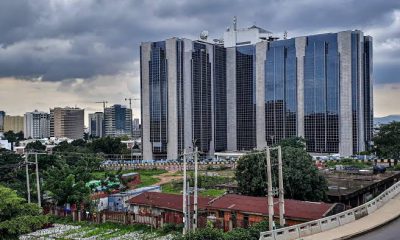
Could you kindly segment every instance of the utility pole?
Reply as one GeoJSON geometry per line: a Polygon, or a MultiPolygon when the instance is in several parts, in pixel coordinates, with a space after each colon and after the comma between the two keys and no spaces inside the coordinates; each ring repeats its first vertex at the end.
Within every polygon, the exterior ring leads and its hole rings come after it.
{"type": "Polygon", "coordinates": [[[270,153],[270,149],[267,145],[266,152],[266,161],[267,169],[267,173],[268,193],[268,205],[269,225],[269,231],[273,231],[273,227],[274,221],[273,222],[274,209],[273,204],[274,206],[273,199],[272,179],[271,162],[270,153]]]}
{"type": "Polygon", "coordinates": [[[183,219],[184,225],[183,232],[184,236],[186,234],[188,229],[187,224],[188,221],[187,216],[187,206],[186,199],[187,191],[186,180],[187,182],[186,173],[186,149],[184,149],[183,160],[183,219]]]}
{"type": "Polygon", "coordinates": [[[193,230],[196,231],[198,222],[198,147],[195,148],[194,157],[194,161],[195,167],[194,165],[195,170],[194,183],[194,206],[193,225],[193,230]]]}
{"type": "Polygon", "coordinates": [[[30,185],[28,163],[28,153],[26,153],[25,156],[25,165],[26,175],[26,179],[27,193],[28,203],[31,203],[30,192],[30,185]]]}
{"type": "Polygon", "coordinates": [[[278,146],[278,165],[279,183],[279,208],[280,226],[282,227],[285,225],[285,221],[284,216],[285,212],[284,203],[284,195],[283,176],[283,169],[282,154],[282,150],[281,146],[278,146]]]}
{"type": "Polygon", "coordinates": [[[38,206],[41,207],[41,203],[40,186],[39,172],[38,167],[38,153],[35,153],[35,158],[36,172],[37,192],[38,202],[38,206]]]}
{"type": "Polygon", "coordinates": [[[39,170],[38,163],[38,159],[37,155],[47,155],[47,153],[40,153],[34,152],[36,153],[31,153],[27,152],[25,155],[25,161],[24,161],[26,172],[27,190],[28,203],[32,202],[31,201],[30,190],[29,171],[29,169],[28,165],[35,165],[36,167],[35,174],[36,172],[36,182],[37,192],[38,202],[38,206],[41,207],[41,203],[40,184],[39,170]],[[29,162],[28,160],[28,156],[34,154],[35,156],[35,162],[29,162]]]}

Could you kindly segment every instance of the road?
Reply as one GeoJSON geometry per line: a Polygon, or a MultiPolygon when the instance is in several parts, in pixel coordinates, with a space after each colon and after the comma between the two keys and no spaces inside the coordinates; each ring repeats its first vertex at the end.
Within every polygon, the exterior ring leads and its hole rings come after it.
{"type": "Polygon", "coordinates": [[[400,239],[400,218],[399,218],[394,221],[384,226],[364,235],[357,237],[351,239],[355,240],[396,240],[400,239]]]}

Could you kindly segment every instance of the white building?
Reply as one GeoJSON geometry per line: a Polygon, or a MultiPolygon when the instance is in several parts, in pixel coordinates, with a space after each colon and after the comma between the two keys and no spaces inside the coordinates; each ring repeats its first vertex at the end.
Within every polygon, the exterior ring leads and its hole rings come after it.
{"type": "Polygon", "coordinates": [[[50,137],[50,114],[48,113],[36,110],[33,112],[29,112],[25,113],[24,118],[24,137],[27,138],[39,139],[46,138],[50,137]]]}

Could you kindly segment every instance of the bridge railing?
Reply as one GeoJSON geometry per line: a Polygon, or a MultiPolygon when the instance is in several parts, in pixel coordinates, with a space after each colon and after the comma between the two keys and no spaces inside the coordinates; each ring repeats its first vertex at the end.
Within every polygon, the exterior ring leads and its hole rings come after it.
{"type": "Polygon", "coordinates": [[[379,195],[375,198],[366,203],[359,206],[331,216],[316,220],[300,224],[282,228],[271,231],[261,232],[260,235],[260,240],[291,240],[307,236],[329,230],[349,223],[357,220],[370,214],[374,212],[380,208],[386,203],[400,192],[400,182],[397,182],[379,195]]]}

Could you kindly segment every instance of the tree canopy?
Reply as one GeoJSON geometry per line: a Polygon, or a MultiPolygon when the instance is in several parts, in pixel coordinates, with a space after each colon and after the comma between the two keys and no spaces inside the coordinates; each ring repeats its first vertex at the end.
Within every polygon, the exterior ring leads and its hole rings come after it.
{"type": "Polygon", "coordinates": [[[41,214],[41,209],[35,204],[30,204],[26,203],[24,199],[18,196],[15,191],[0,185],[0,235],[2,239],[7,239],[16,238],[18,235],[34,231],[41,228],[48,223],[48,217],[41,214]]]}
{"type": "MultiPolygon", "coordinates": [[[[312,158],[305,150],[301,139],[289,139],[282,141],[283,175],[285,197],[299,200],[318,201],[326,199],[327,183],[324,177],[319,174],[312,158]]],[[[266,177],[266,157],[264,152],[257,154],[249,154],[242,157],[238,160],[235,176],[238,183],[239,192],[245,195],[258,196],[264,196],[267,194],[266,190],[267,186],[266,177]]],[[[272,171],[273,185],[278,187],[278,172],[277,166],[274,166],[272,171]]],[[[272,152],[271,157],[273,159],[277,157],[276,152],[272,152]]]]}
{"type": "Polygon", "coordinates": [[[391,122],[391,123],[384,125],[381,126],[378,133],[374,139],[374,143],[376,148],[376,152],[378,156],[383,158],[400,159],[400,122],[391,122]]]}
{"type": "Polygon", "coordinates": [[[25,148],[25,150],[42,151],[44,151],[46,149],[46,145],[45,147],[41,142],[37,140],[38,141],[28,143],[25,148]]]}

